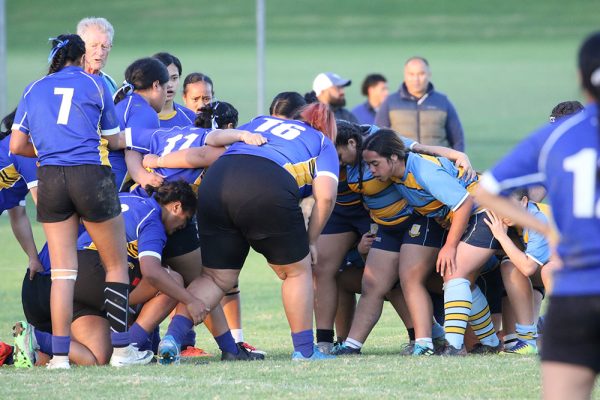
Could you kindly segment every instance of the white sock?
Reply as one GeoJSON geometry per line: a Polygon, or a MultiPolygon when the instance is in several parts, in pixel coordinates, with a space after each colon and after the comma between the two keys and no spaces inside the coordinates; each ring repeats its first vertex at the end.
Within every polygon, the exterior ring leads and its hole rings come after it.
{"type": "Polygon", "coordinates": [[[231,333],[236,343],[240,343],[244,342],[243,331],[242,329],[230,329],[231,333]]]}
{"type": "Polygon", "coordinates": [[[432,338],[428,337],[430,338],[416,338],[415,340],[415,344],[417,344],[423,347],[428,347],[428,348],[433,350],[434,348],[432,338]]]}
{"type": "Polygon", "coordinates": [[[516,343],[516,341],[518,338],[515,332],[514,334],[510,334],[504,335],[504,347],[505,349],[509,349],[513,347],[516,343]]]}
{"type": "Polygon", "coordinates": [[[361,349],[363,345],[363,343],[349,337],[344,341],[344,345],[345,345],[348,347],[355,349],[361,349]]]}

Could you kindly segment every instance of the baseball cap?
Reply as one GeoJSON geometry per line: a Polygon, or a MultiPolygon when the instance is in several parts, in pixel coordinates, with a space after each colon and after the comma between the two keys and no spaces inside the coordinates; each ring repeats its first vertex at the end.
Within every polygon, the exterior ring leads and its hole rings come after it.
{"type": "Polygon", "coordinates": [[[313,82],[313,90],[316,94],[318,96],[325,90],[333,86],[347,87],[347,86],[351,85],[351,80],[345,79],[334,73],[330,72],[325,72],[317,75],[313,82]]]}

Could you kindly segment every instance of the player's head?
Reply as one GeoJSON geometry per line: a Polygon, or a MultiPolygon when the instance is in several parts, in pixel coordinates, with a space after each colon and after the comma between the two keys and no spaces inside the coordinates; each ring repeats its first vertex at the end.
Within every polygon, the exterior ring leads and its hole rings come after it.
{"type": "Polygon", "coordinates": [[[16,107],[12,112],[5,116],[0,123],[0,140],[2,140],[6,137],[11,134],[11,130],[16,112],[16,107]]]}
{"type": "Polygon", "coordinates": [[[279,117],[288,119],[293,118],[299,109],[307,104],[304,98],[300,93],[296,92],[281,92],[274,97],[269,108],[269,112],[271,116],[279,117]]]}
{"type": "Polygon", "coordinates": [[[300,108],[292,119],[300,120],[306,122],[307,124],[320,131],[333,142],[335,143],[335,139],[337,132],[335,118],[334,114],[327,105],[320,103],[311,103],[300,108]]]}
{"type": "MultiPolygon", "coordinates": [[[[509,198],[512,202],[521,206],[522,207],[527,207],[529,200],[529,192],[528,188],[517,188],[510,193],[509,198]]],[[[510,227],[515,225],[512,219],[508,217],[502,217],[502,222],[506,225],[510,227]]]]}
{"type": "Polygon", "coordinates": [[[597,103],[600,102],[600,30],[587,37],[580,48],[578,58],[578,65],[581,78],[582,87],[597,103]]]}
{"type": "Polygon", "coordinates": [[[201,107],[208,105],[213,101],[214,93],[214,87],[212,79],[203,73],[193,72],[186,76],[183,85],[183,99],[185,106],[195,112],[199,111],[201,107]]]}
{"type": "Polygon", "coordinates": [[[355,165],[357,162],[362,150],[363,140],[362,131],[358,125],[345,120],[336,120],[337,130],[337,134],[335,144],[341,166],[350,165],[355,165]]]}
{"type": "Polygon", "coordinates": [[[578,101],[566,101],[558,104],[552,109],[551,114],[549,118],[550,122],[554,122],[562,118],[579,112],[583,110],[584,106],[578,101]]]}
{"type": "Polygon", "coordinates": [[[193,190],[189,184],[182,180],[177,181],[167,182],[157,188],[147,186],[146,189],[161,207],[162,212],[161,217],[167,233],[171,234],[176,231],[183,228],[191,218],[196,210],[196,206],[197,198],[193,190]]]}
{"type": "Polygon", "coordinates": [[[407,151],[404,144],[393,130],[387,129],[380,129],[374,134],[368,137],[364,142],[362,155],[364,160],[368,165],[370,170],[374,177],[382,181],[386,181],[397,173],[398,163],[404,163],[407,151]]]}
{"type": "Polygon", "coordinates": [[[409,93],[415,96],[421,96],[426,93],[431,77],[431,72],[428,61],[424,58],[419,56],[410,57],[405,63],[404,68],[404,83],[409,93]]]}
{"type": "Polygon", "coordinates": [[[157,59],[148,57],[136,60],[132,64],[128,66],[125,72],[125,80],[122,86],[115,95],[115,105],[133,91],[140,94],[146,99],[156,112],[160,112],[166,101],[166,84],[170,78],[166,67],[157,59]]]}
{"type": "Polygon", "coordinates": [[[86,48],[85,70],[90,73],[98,73],[105,65],[112,46],[114,35],[114,29],[110,22],[104,18],[91,17],[80,20],[77,26],[77,34],[84,40],[86,48]]]}
{"type": "Polygon", "coordinates": [[[169,80],[166,87],[167,91],[167,96],[166,98],[167,102],[173,101],[175,95],[178,88],[179,84],[180,77],[182,73],[182,66],[180,60],[172,54],[165,52],[160,52],[153,55],[152,57],[158,59],[167,68],[169,76],[169,80]]]}
{"type": "Polygon", "coordinates": [[[238,126],[238,112],[236,108],[228,102],[218,101],[202,107],[198,113],[194,124],[198,127],[205,128],[232,129],[238,126]]]}
{"type": "Polygon", "coordinates": [[[376,107],[382,104],[386,98],[389,92],[386,78],[380,74],[368,74],[364,80],[361,87],[361,92],[364,96],[368,98],[369,102],[376,107]]]}
{"type": "Polygon", "coordinates": [[[84,55],[86,53],[85,44],[79,35],[72,34],[63,34],[51,39],[50,38],[52,47],[48,59],[49,65],[50,63],[48,74],[51,74],[59,71],[67,65],[73,65],[80,66],[84,55]]]}

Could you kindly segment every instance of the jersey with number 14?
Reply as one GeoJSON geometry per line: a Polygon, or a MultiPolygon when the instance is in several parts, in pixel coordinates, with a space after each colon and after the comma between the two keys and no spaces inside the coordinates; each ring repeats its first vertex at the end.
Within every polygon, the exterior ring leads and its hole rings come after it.
{"type": "Polygon", "coordinates": [[[584,111],[565,120],[559,124],[548,124],[532,134],[522,142],[493,168],[484,175],[480,184],[492,193],[500,193],[512,188],[543,183],[547,189],[554,221],[561,235],[558,252],[565,266],[555,274],[554,295],[573,295],[600,294],[600,181],[599,177],[600,161],[600,138],[598,124],[598,106],[593,104],[586,107],[584,111]]]}
{"type": "Polygon", "coordinates": [[[27,86],[17,109],[12,130],[18,130],[29,135],[36,150],[41,166],[50,165],[67,166],[91,164],[96,165],[109,165],[106,140],[100,137],[119,133],[119,124],[110,93],[102,78],[85,73],[80,67],[68,66],[55,73],[43,77],[27,86]]]}
{"type": "Polygon", "coordinates": [[[295,180],[300,191],[301,197],[309,197],[312,193],[312,183],[314,178],[324,175],[332,177],[338,182],[339,166],[337,152],[332,142],[320,132],[303,122],[294,120],[288,120],[267,116],[260,116],[248,123],[237,128],[261,134],[269,141],[261,146],[248,145],[242,142],[236,142],[225,152],[224,156],[237,154],[252,155],[266,158],[276,163],[290,173],[295,180]]]}

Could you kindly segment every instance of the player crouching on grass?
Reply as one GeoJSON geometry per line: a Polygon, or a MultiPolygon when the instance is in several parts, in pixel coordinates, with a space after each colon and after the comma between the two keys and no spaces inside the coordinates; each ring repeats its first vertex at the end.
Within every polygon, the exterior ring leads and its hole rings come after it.
{"type": "MultiPolygon", "coordinates": [[[[119,195],[125,222],[129,268],[129,282],[132,289],[129,296],[130,307],[126,312],[131,325],[129,329],[130,342],[135,344],[147,354],[139,364],[145,364],[152,360],[150,336],[156,326],[165,319],[178,302],[185,304],[195,320],[198,312],[206,307],[187,291],[180,276],[161,265],[161,255],[168,235],[183,227],[192,216],[196,206],[196,196],[188,184],[181,181],[166,183],[155,191],[153,197],[145,198],[125,193],[119,195]]],[[[75,283],[72,330],[73,336],[68,356],[72,362],[79,365],[102,365],[109,363],[114,366],[124,365],[113,353],[107,316],[110,309],[104,300],[103,287],[105,272],[94,242],[86,231],[78,239],[79,274],[75,283]]],[[[37,330],[27,322],[17,322],[14,329],[15,341],[20,351],[15,352],[15,364],[28,366],[36,363],[35,349],[47,354],[52,355],[51,334],[37,330]],[[24,357],[25,361],[18,359],[24,357]]],[[[42,300],[36,306],[43,307],[42,300]]],[[[28,304],[33,308],[37,304],[28,304]]]]}

